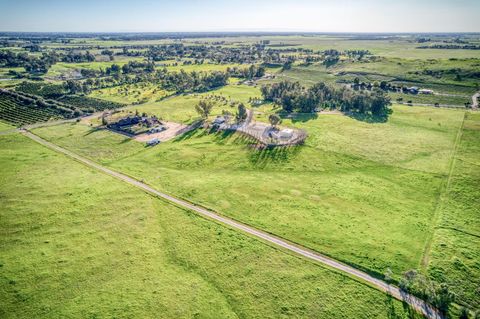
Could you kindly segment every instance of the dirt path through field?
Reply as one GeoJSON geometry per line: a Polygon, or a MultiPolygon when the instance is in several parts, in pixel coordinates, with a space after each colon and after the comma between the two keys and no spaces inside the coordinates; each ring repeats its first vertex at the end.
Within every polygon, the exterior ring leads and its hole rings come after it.
{"type": "Polygon", "coordinates": [[[399,289],[398,287],[391,285],[384,281],[373,277],[365,272],[359,270],[316,252],[263,231],[218,214],[185,200],[177,198],[159,191],[144,183],[138,180],[118,172],[105,167],[57,145],[49,142],[27,131],[22,131],[24,135],[44,146],[63,154],[85,165],[121,180],[142,190],[148,193],[158,197],[178,207],[193,211],[206,218],[248,234],[272,245],[302,256],[306,258],[322,264],[360,280],[368,283],[372,286],[392,296],[397,299],[407,303],[413,308],[427,317],[433,319],[443,319],[444,317],[437,311],[424,301],[399,289]]]}

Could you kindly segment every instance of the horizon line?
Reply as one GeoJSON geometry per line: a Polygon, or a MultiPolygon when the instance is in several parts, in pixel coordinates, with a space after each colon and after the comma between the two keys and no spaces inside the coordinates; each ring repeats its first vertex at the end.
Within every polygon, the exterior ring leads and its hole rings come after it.
{"type": "Polygon", "coordinates": [[[276,34],[291,34],[295,33],[314,34],[390,34],[388,35],[397,34],[402,34],[406,35],[411,34],[480,34],[480,31],[402,31],[326,31],[318,31],[286,30],[282,31],[262,30],[227,30],[223,31],[219,30],[215,31],[210,30],[200,31],[185,31],[187,30],[179,31],[6,31],[0,30],[0,34],[9,33],[21,33],[54,34],[58,33],[71,34],[146,34],[180,34],[185,33],[194,34],[211,33],[215,34],[234,33],[253,33],[276,34]]]}

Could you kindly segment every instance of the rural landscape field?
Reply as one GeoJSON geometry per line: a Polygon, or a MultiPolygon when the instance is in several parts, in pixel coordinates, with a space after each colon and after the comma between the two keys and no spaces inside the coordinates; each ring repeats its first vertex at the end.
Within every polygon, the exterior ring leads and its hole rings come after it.
{"type": "MultiPolygon", "coordinates": [[[[480,318],[480,24],[466,13],[480,8],[474,1],[443,1],[432,13],[450,8],[453,19],[444,26],[451,29],[465,21],[465,28],[440,31],[427,19],[410,26],[432,31],[389,30],[390,24],[375,24],[375,32],[367,32],[368,21],[354,32],[323,32],[309,11],[333,10],[322,26],[334,25],[348,7],[377,19],[382,9],[390,6],[378,0],[353,2],[280,1],[267,18],[255,19],[264,5],[246,1],[257,9],[250,21],[259,31],[222,31],[243,26],[238,20],[219,19],[218,30],[195,18],[191,12],[209,14],[238,10],[237,16],[248,17],[241,8],[208,0],[202,9],[193,0],[180,4],[165,4],[173,14],[165,20],[180,31],[116,32],[106,28],[93,10],[91,23],[99,32],[90,31],[79,16],[70,17],[70,4],[53,1],[42,7],[29,0],[22,6],[12,1],[0,1],[0,81],[0,318],[480,318]],[[276,28],[275,12],[280,16],[291,8],[319,31],[262,31],[276,28]],[[41,12],[50,18],[26,23],[41,12]]],[[[143,0],[136,7],[126,2],[111,11],[126,14],[125,21],[104,20],[127,27],[144,23],[150,9],[143,0]]],[[[308,28],[299,19],[285,20],[293,28],[308,28]]],[[[419,8],[432,9],[434,1],[420,0],[419,8]]],[[[92,8],[105,9],[105,5],[88,2],[92,8]]]]}

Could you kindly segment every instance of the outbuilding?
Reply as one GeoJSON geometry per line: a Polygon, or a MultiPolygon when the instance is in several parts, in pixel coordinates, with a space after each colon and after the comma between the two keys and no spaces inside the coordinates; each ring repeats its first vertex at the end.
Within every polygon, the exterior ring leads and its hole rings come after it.
{"type": "Polygon", "coordinates": [[[146,142],[146,145],[149,146],[154,146],[160,143],[160,140],[158,138],[154,138],[146,142]]]}
{"type": "Polygon", "coordinates": [[[213,122],[211,123],[215,126],[218,126],[224,123],[225,123],[226,119],[225,117],[221,116],[217,116],[213,122]]]}
{"type": "Polygon", "coordinates": [[[155,127],[154,127],[149,130],[149,134],[159,133],[165,131],[166,129],[166,127],[162,125],[160,125],[155,127]]]}
{"type": "Polygon", "coordinates": [[[421,89],[417,92],[420,94],[432,94],[434,93],[433,90],[427,89],[421,89]]]}
{"type": "Polygon", "coordinates": [[[293,130],[291,129],[283,129],[277,132],[272,132],[270,136],[276,139],[285,140],[291,139],[293,136],[293,130]]]}

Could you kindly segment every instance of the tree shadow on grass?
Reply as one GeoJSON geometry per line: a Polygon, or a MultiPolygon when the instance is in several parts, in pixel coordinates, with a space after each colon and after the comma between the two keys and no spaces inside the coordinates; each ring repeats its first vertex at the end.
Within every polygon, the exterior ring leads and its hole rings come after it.
{"type": "Polygon", "coordinates": [[[255,167],[262,168],[270,164],[278,164],[290,162],[296,158],[304,145],[279,146],[273,147],[275,146],[251,145],[250,147],[249,160],[255,167]]]}
{"type": "Polygon", "coordinates": [[[118,143],[119,144],[124,144],[129,142],[133,140],[130,138],[124,138],[123,140],[118,143]]]}
{"type": "Polygon", "coordinates": [[[232,130],[219,130],[215,131],[211,131],[211,133],[213,136],[213,140],[218,144],[224,144],[224,143],[229,141],[234,135],[236,132],[232,130]]]}
{"type": "Polygon", "coordinates": [[[289,119],[294,123],[300,122],[303,123],[307,122],[311,120],[314,120],[318,118],[318,114],[316,113],[277,113],[279,117],[283,120],[284,119],[289,119]]]}
{"type": "Polygon", "coordinates": [[[85,133],[84,136],[88,136],[89,135],[100,131],[105,130],[104,128],[100,127],[93,127],[95,128],[91,128],[88,130],[89,131],[85,133]]]}
{"type": "Polygon", "coordinates": [[[196,128],[179,135],[172,140],[174,142],[179,142],[190,139],[194,137],[200,137],[205,135],[205,132],[198,134],[199,132],[199,128],[196,128]]]}
{"type": "Polygon", "coordinates": [[[409,319],[423,318],[423,316],[419,315],[406,301],[402,301],[403,308],[405,312],[406,312],[409,319]]]}
{"type": "Polygon", "coordinates": [[[359,121],[370,123],[385,123],[388,121],[389,117],[393,112],[394,111],[390,109],[383,114],[379,115],[375,115],[368,113],[349,112],[345,112],[344,114],[349,117],[359,121]]]}
{"type": "MultiPolygon", "coordinates": [[[[404,318],[404,313],[400,311],[400,314],[395,308],[394,302],[396,301],[391,295],[387,294],[385,298],[385,303],[387,310],[387,318],[392,319],[400,319],[404,318]]],[[[407,318],[412,319],[418,318],[417,313],[404,301],[402,302],[404,311],[407,313],[407,318]]]]}

